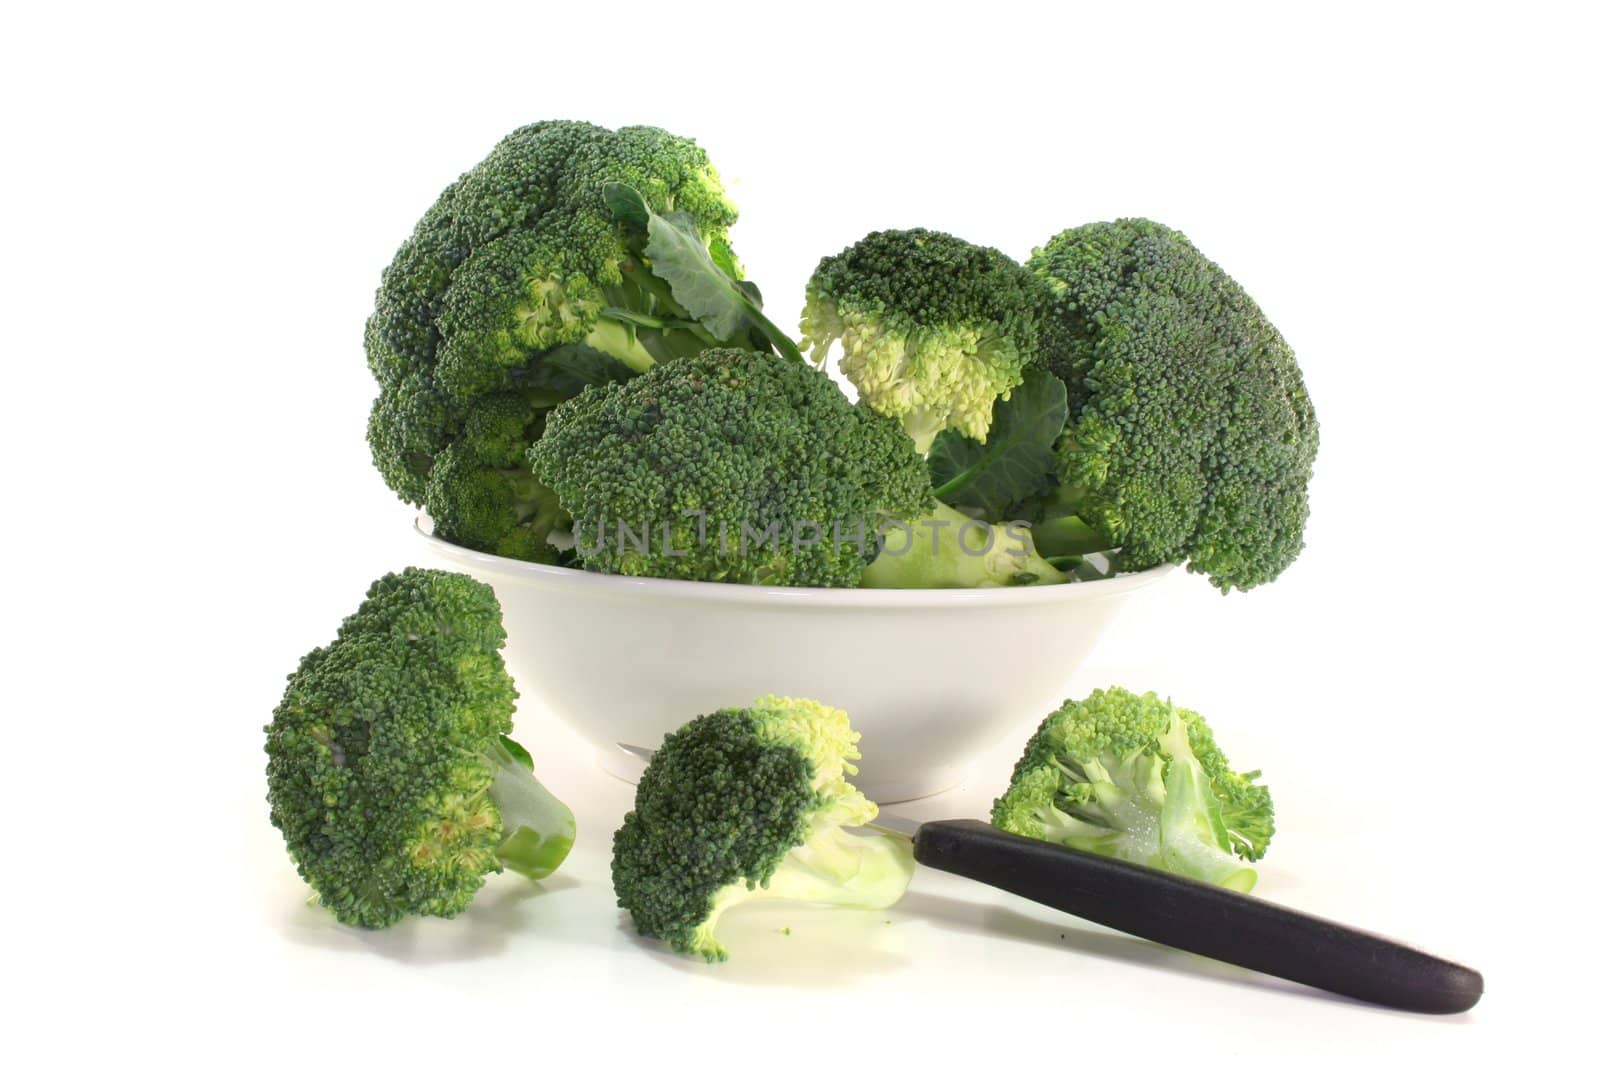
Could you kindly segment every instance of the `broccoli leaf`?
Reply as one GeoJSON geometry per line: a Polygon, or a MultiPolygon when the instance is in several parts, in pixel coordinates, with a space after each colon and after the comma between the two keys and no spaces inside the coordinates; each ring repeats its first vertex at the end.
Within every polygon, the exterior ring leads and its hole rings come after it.
{"type": "Polygon", "coordinates": [[[1031,368],[1024,372],[1023,381],[1007,399],[995,402],[991,427],[984,443],[977,442],[950,428],[938,434],[927,457],[936,495],[947,504],[981,510],[984,519],[995,523],[1012,517],[1019,503],[1048,489],[1054,465],[1053,445],[1063,432],[1067,414],[1066,386],[1057,378],[1044,370],[1031,368]]]}
{"type": "Polygon", "coordinates": [[[680,213],[663,216],[655,213],[637,190],[619,183],[607,183],[602,190],[607,206],[622,226],[648,237],[643,250],[653,273],[666,282],[676,303],[721,342],[739,344],[749,332],[763,336],[788,359],[802,360],[797,346],[762,313],[757,296],[731,276],[732,259],[724,252],[707,248],[690,217],[680,213]]]}
{"type": "Polygon", "coordinates": [[[623,184],[611,182],[602,186],[602,195],[605,203],[615,219],[627,229],[639,233],[645,232],[653,214],[642,196],[637,190],[623,184]]]}
{"type": "MultiPolygon", "coordinates": [[[[718,267],[729,277],[738,280],[739,270],[735,256],[729,242],[721,237],[716,237],[709,243],[709,254],[718,267]]],[[[757,303],[761,303],[759,292],[754,290],[754,286],[747,283],[746,288],[754,293],[754,297],[757,303]]]]}
{"type": "Polygon", "coordinates": [[[533,759],[527,749],[507,735],[501,735],[499,741],[514,762],[521,765],[531,772],[535,769],[533,759]]]}

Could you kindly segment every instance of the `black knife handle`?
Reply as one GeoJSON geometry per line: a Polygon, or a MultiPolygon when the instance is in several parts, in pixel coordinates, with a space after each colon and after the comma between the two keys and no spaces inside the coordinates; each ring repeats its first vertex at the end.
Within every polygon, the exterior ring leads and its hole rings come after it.
{"type": "Polygon", "coordinates": [[[975,880],[1108,927],[1180,949],[1364,1001],[1410,1011],[1442,1014],[1466,1011],[1479,1001],[1484,983],[1479,972],[1389,940],[1208,883],[1004,832],[978,820],[952,820],[924,823],[913,842],[918,863],[975,880]]]}

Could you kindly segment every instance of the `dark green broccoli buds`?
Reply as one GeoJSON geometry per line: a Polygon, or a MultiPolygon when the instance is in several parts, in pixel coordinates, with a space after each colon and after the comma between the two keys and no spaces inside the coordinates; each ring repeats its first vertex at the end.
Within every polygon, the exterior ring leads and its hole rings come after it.
{"type": "Polygon", "coordinates": [[[1130,219],[1066,230],[1034,253],[1028,265],[1054,289],[1053,311],[1046,330],[1046,365],[1066,383],[1070,415],[1057,449],[1059,487],[1045,502],[1037,518],[1074,517],[1096,534],[1102,546],[1118,548],[1124,570],[1186,561],[1223,590],[1249,588],[1275,579],[1300,553],[1308,511],[1308,484],[1318,444],[1318,424],[1293,352],[1249,296],[1181,234],[1148,220],[1130,219]]]}
{"type": "MultiPolygon", "coordinates": [[[[646,126],[611,131],[582,122],[542,122],[516,130],[440,196],[387,267],[366,332],[367,361],[382,389],[370,416],[368,437],[375,463],[390,487],[409,503],[426,506],[440,536],[464,546],[529,560],[555,562],[559,554],[549,538],[566,524],[547,491],[529,476],[525,451],[542,431],[547,411],[590,385],[628,377],[661,362],[723,343],[764,348],[769,340],[747,318],[712,331],[674,299],[672,285],[654,271],[636,227],[617,217],[604,192],[609,182],[628,188],[643,208],[666,213],[679,245],[701,247],[705,262],[694,265],[733,286],[740,271],[726,238],[736,214],[704,152],[689,140],[646,126]]],[[[748,307],[753,290],[738,289],[748,307]]]]}
{"type": "Polygon", "coordinates": [[[667,737],[640,779],[633,809],[614,836],[612,874],[620,906],[630,911],[640,934],[663,940],[675,950],[717,962],[728,955],[715,933],[718,920],[729,908],[752,899],[778,899],[861,908],[888,908],[905,893],[914,867],[909,840],[892,835],[859,835],[844,828],[866,826],[877,814],[877,807],[850,783],[858,738],[844,711],[808,700],[767,696],[747,708],[725,709],[697,718],[667,737]]]}
{"type": "Polygon", "coordinates": [[[557,408],[530,454],[535,477],[552,489],[573,518],[579,556],[589,570],[632,575],[770,585],[855,586],[876,550],[877,531],[884,518],[918,516],[934,506],[925,466],[893,422],[865,408],[852,406],[832,381],[807,365],[748,350],[712,350],[664,364],[633,380],[589,391],[557,408]]]}
{"type": "Polygon", "coordinates": [[[363,927],[385,927],[408,915],[454,916],[466,908],[488,874],[508,868],[538,879],[558,868],[574,842],[573,813],[536,780],[528,753],[508,738],[516,693],[499,653],[505,639],[498,602],[490,588],[464,575],[413,568],[375,581],[358,612],[346,619],[333,642],[304,656],[266,730],[270,813],[303,877],[340,921],[363,927]]]}

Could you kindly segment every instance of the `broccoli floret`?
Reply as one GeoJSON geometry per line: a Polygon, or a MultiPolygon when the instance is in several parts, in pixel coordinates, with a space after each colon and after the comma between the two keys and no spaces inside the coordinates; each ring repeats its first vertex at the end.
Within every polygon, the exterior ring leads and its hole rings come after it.
{"type": "MultiPolygon", "coordinates": [[[[631,376],[657,363],[725,343],[764,349],[770,341],[752,317],[721,316],[715,332],[675,298],[687,272],[696,283],[734,287],[741,276],[726,235],[736,216],[705,153],[691,141],[645,126],[612,131],[582,122],[554,121],[519,128],[440,196],[387,267],[366,332],[367,361],[382,390],[370,413],[368,438],[376,465],[391,488],[410,503],[426,506],[439,536],[468,547],[549,563],[558,558],[547,534],[565,524],[546,491],[529,477],[525,451],[542,430],[546,411],[590,385],[631,376]],[[699,248],[700,259],[662,274],[646,249],[645,222],[620,218],[605,192],[610,184],[630,191],[640,212],[665,211],[678,250],[699,248]]],[[[754,302],[753,288],[743,285],[735,294],[754,302]]]]}
{"type": "Polygon", "coordinates": [[[746,350],[711,350],[658,366],[639,378],[586,392],[551,412],[543,437],[529,450],[534,473],[573,517],[577,550],[586,568],[600,572],[694,580],[794,586],[856,586],[876,547],[875,536],[884,518],[920,515],[935,505],[925,466],[892,421],[849,402],[831,380],[806,364],[746,350]]]}
{"type": "Polygon", "coordinates": [[[573,813],[535,778],[529,754],[509,738],[516,692],[499,653],[505,639],[498,602],[491,588],[464,575],[412,568],[375,581],[357,612],[345,620],[333,642],[304,656],[266,730],[270,813],[303,877],[340,922],[371,928],[387,927],[407,915],[453,916],[465,909],[488,875],[505,867],[538,880],[558,868],[574,842],[573,813]]]}
{"type": "Polygon", "coordinates": [[[664,941],[675,950],[718,961],[728,954],[716,937],[717,920],[727,909],[750,899],[773,898],[861,908],[888,908],[904,894],[914,867],[909,840],[893,835],[857,835],[843,828],[867,825],[877,814],[877,807],[846,780],[860,754],[846,713],[812,701],[768,696],[748,708],[725,709],[699,717],[667,737],[640,778],[634,805],[614,837],[612,872],[619,905],[629,911],[640,934],[664,941]]]}
{"type": "Polygon", "coordinates": [[[472,546],[502,556],[530,560],[551,559],[551,534],[570,528],[571,519],[560,507],[554,493],[539,483],[526,463],[527,441],[539,437],[552,401],[495,392],[480,399],[463,418],[463,432],[437,454],[427,481],[425,507],[441,528],[453,531],[472,529],[472,546]]]}
{"type": "Polygon", "coordinates": [[[824,360],[833,341],[840,341],[843,354],[839,365],[868,406],[900,421],[921,452],[927,451],[936,435],[947,426],[981,442],[990,428],[993,404],[1021,383],[1023,369],[1039,356],[1040,324],[1050,292],[1027,270],[995,249],[976,246],[947,234],[923,229],[876,231],[843,252],[822,260],[810,279],[802,322],[803,342],[817,361],[824,360]]]}
{"type": "Polygon", "coordinates": [[[1249,296],[1181,234],[1146,219],[1128,219],[1067,230],[1036,251],[1028,264],[1053,290],[1052,312],[1044,328],[1044,364],[1066,383],[1070,414],[1056,450],[1055,487],[1044,491],[1029,516],[1053,523],[1037,537],[1047,555],[1115,548],[1125,570],[1186,561],[1222,590],[1245,589],[1273,580],[1298,556],[1308,513],[1307,488],[1318,443],[1318,424],[1293,352],[1249,296]]]}
{"type": "Polygon", "coordinates": [[[1140,696],[1119,688],[1096,691],[1083,701],[1068,700],[1041,724],[1016,766],[1008,789],[994,804],[990,820],[1001,830],[1130,861],[1247,892],[1256,884],[1256,872],[1233,857],[1260,860],[1274,830],[1272,802],[1267,787],[1255,784],[1256,773],[1233,773],[1201,716],[1150,693],[1140,696]]]}

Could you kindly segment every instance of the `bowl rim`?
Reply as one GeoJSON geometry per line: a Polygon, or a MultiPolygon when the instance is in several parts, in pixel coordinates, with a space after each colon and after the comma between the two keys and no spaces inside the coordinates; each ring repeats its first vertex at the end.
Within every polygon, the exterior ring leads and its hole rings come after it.
{"type": "Polygon", "coordinates": [[[604,593],[645,594],[673,599],[822,608],[928,608],[956,604],[981,604],[991,606],[1021,603],[1035,605],[1094,600],[1125,594],[1156,582],[1176,569],[1172,563],[1092,581],[1033,587],[966,589],[874,589],[765,586],[606,574],[503,557],[453,544],[426,529],[424,515],[413,521],[413,531],[427,542],[434,552],[467,567],[527,582],[604,593]]]}

